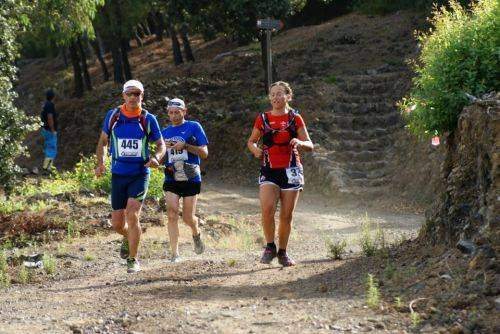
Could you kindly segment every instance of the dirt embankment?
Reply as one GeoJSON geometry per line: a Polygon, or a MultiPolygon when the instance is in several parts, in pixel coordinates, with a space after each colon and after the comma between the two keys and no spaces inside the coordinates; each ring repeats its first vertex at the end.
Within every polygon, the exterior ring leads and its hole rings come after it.
{"type": "Polygon", "coordinates": [[[498,192],[500,184],[499,156],[500,134],[500,95],[490,94],[465,109],[460,116],[457,130],[447,138],[447,153],[442,172],[445,189],[433,212],[429,217],[426,227],[422,232],[422,237],[437,242],[443,242],[452,245],[458,241],[463,242],[472,242],[478,246],[489,244],[498,252],[500,244],[500,232],[498,225],[500,210],[498,192]]]}
{"type": "Polygon", "coordinates": [[[441,175],[444,188],[434,208],[430,212],[417,240],[400,253],[399,263],[410,260],[419,262],[419,280],[415,283],[419,287],[414,291],[410,290],[411,298],[424,298],[430,312],[429,317],[431,323],[441,321],[447,323],[449,332],[456,333],[498,333],[500,328],[497,315],[500,304],[500,271],[498,256],[500,251],[499,206],[498,190],[499,185],[500,104],[499,94],[489,94],[464,109],[460,116],[457,130],[446,138],[446,157],[444,161],[441,175]]]}

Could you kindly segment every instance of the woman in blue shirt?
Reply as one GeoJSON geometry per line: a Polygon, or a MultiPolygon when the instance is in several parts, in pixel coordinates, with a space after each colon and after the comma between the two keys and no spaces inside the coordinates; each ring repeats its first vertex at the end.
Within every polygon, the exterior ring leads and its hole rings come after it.
{"type": "Polygon", "coordinates": [[[198,219],[195,215],[197,196],[200,192],[201,186],[200,159],[206,159],[208,155],[208,141],[200,122],[185,120],[187,110],[184,101],[177,97],[168,101],[167,110],[171,124],[162,130],[162,134],[165,140],[167,151],[165,158],[165,175],[164,188],[167,207],[168,227],[171,249],[171,263],[180,261],[178,245],[179,230],[178,223],[179,201],[182,196],[183,202],[182,217],[184,222],[191,228],[194,242],[194,249],[197,254],[203,253],[205,247],[202,241],[198,225],[198,219]]]}

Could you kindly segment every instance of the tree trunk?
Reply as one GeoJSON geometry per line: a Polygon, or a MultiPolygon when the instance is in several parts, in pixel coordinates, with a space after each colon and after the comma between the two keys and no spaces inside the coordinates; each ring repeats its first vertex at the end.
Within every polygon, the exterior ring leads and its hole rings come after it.
{"type": "Polygon", "coordinates": [[[70,56],[73,68],[74,76],[74,95],[77,97],[83,97],[84,87],[82,75],[82,71],[80,66],[78,53],[77,48],[77,44],[76,42],[72,42],[69,46],[70,56]]]}
{"type": "Polygon", "coordinates": [[[164,18],[161,12],[156,12],[155,15],[157,26],[156,37],[157,41],[162,41],[163,39],[163,34],[165,29],[164,18]]]}
{"type": "Polygon", "coordinates": [[[143,23],[141,23],[141,26],[144,32],[147,36],[150,36],[152,34],[151,31],[150,26],[149,28],[149,24],[147,21],[143,23]]]}
{"type": "Polygon", "coordinates": [[[113,63],[114,81],[118,83],[122,83],[126,80],[124,80],[123,72],[122,57],[119,45],[116,41],[112,41],[110,45],[111,53],[113,59],[113,63]]]}
{"type": "Polygon", "coordinates": [[[122,39],[121,44],[121,52],[123,67],[125,78],[126,80],[130,80],[132,79],[132,75],[130,66],[128,58],[128,54],[127,47],[129,47],[129,40],[127,39],[122,39]]]}
{"type": "Polygon", "coordinates": [[[106,64],[104,60],[102,50],[99,45],[99,42],[96,40],[94,40],[90,42],[92,46],[100,64],[103,73],[104,81],[108,81],[110,77],[106,64]]]}
{"type": "Polygon", "coordinates": [[[134,32],[134,38],[137,44],[137,47],[142,47],[144,44],[141,38],[137,28],[136,28],[134,32]]]}
{"type": "Polygon", "coordinates": [[[60,51],[62,56],[65,68],[69,67],[68,66],[68,61],[66,52],[66,48],[65,47],[61,47],[60,51]]]}
{"type": "Polygon", "coordinates": [[[194,62],[195,60],[190,44],[188,37],[188,27],[186,23],[183,23],[181,29],[181,39],[182,39],[185,56],[187,61],[194,62]]]}
{"type": "Polygon", "coordinates": [[[150,36],[153,32],[156,35],[158,35],[158,29],[155,16],[152,12],[150,12],[147,17],[146,20],[146,25],[148,28],[150,36]]]}
{"type": "Polygon", "coordinates": [[[267,63],[266,51],[267,45],[267,41],[265,33],[261,33],[259,37],[261,46],[261,57],[264,73],[264,84],[265,94],[267,95],[269,92],[268,82],[267,63]]]}
{"type": "Polygon", "coordinates": [[[171,22],[168,23],[168,28],[172,43],[172,48],[174,61],[175,65],[179,65],[179,64],[183,63],[182,52],[181,54],[180,44],[177,38],[176,30],[171,22]]]}
{"type": "Polygon", "coordinates": [[[144,29],[142,26],[143,25],[139,23],[136,28],[136,32],[139,38],[142,39],[147,36],[146,35],[144,29]]]}
{"type": "Polygon", "coordinates": [[[84,79],[85,84],[85,88],[89,91],[93,90],[92,89],[91,81],[90,76],[88,70],[87,61],[87,57],[80,37],[77,40],[77,45],[79,50],[81,61],[84,79]]]}

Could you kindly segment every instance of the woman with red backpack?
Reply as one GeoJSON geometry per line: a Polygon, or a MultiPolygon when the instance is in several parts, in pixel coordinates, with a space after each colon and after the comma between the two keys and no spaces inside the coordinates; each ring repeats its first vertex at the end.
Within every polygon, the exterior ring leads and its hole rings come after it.
{"type": "Polygon", "coordinates": [[[271,110],[261,114],[256,118],[252,132],[247,144],[248,148],[254,156],[262,161],[259,179],[259,196],[261,208],[263,231],[267,243],[260,262],[268,265],[276,257],[282,266],[295,266],[295,261],[288,255],[286,251],[291,230],[291,224],[295,207],[301,190],[304,184],[303,169],[300,159],[299,150],[313,151],[314,146],[310,138],[303,120],[296,110],[292,109],[289,104],[292,98],[292,90],[289,84],[280,80],[270,86],[269,97],[272,106],[271,110]],[[275,222],[274,217],[278,201],[280,201],[280,209],[278,233],[278,250],[275,242],[275,222]],[[262,149],[257,145],[262,138],[262,149]]]}

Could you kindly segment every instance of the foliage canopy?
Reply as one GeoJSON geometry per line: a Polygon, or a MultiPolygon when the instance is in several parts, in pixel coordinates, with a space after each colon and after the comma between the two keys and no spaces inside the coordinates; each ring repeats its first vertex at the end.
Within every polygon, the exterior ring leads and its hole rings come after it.
{"type": "Polygon", "coordinates": [[[433,26],[429,31],[420,35],[419,39],[422,50],[417,62],[414,66],[417,74],[409,98],[403,101],[402,106],[408,121],[408,127],[415,133],[421,135],[437,135],[452,131],[456,128],[459,114],[468,103],[468,95],[479,96],[488,92],[498,90],[500,85],[500,2],[496,0],[485,0],[474,3],[469,11],[454,0],[450,2],[450,8],[442,7],[435,10],[431,22],[433,26]]]}

